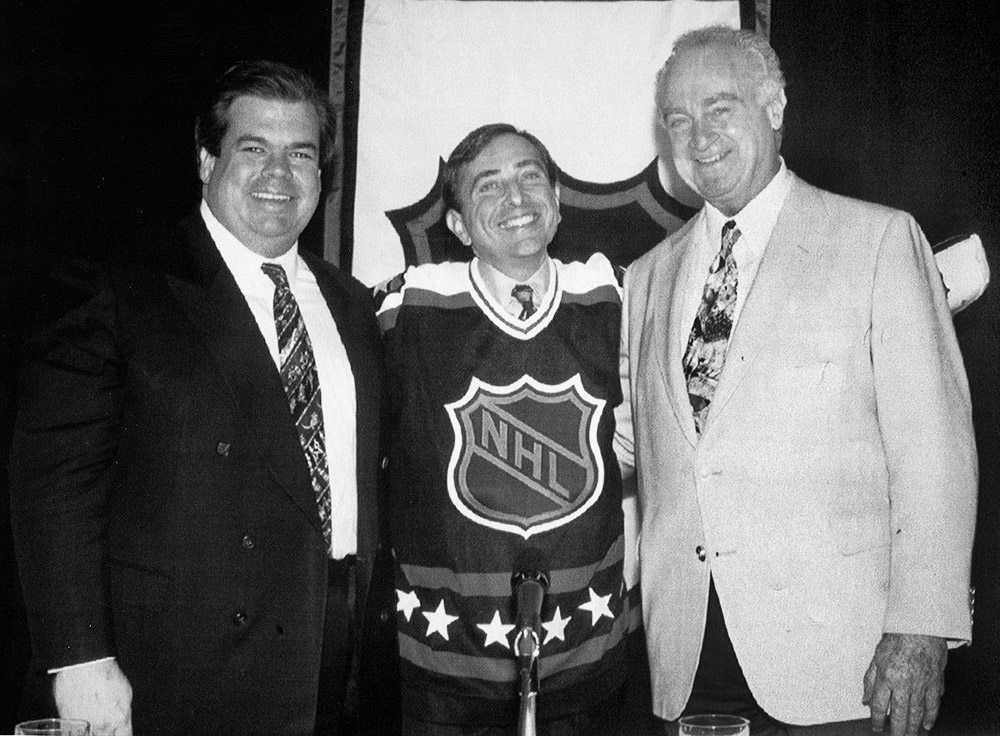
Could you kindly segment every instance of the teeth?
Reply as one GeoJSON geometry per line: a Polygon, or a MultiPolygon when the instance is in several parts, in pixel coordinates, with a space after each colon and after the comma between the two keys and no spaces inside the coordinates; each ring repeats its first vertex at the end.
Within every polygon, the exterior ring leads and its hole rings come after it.
{"type": "Polygon", "coordinates": [[[271,201],[290,201],[291,197],[288,195],[278,194],[267,192],[254,192],[252,196],[259,199],[263,199],[271,201]]]}
{"type": "Polygon", "coordinates": [[[535,221],[537,218],[537,214],[529,214],[514,218],[500,223],[499,227],[503,229],[512,229],[525,226],[535,221]]]}
{"type": "Polygon", "coordinates": [[[722,154],[718,154],[708,159],[698,159],[699,164],[709,164],[714,163],[722,159],[722,154]]]}

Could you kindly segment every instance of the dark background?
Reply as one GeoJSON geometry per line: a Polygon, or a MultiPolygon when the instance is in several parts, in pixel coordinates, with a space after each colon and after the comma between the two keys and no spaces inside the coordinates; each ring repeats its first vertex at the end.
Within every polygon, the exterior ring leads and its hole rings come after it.
{"type": "MultiPolygon", "coordinates": [[[[5,460],[13,418],[15,355],[46,272],[61,259],[94,256],[109,231],[177,221],[197,204],[200,194],[193,143],[194,103],[207,82],[238,59],[273,58],[304,68],[325,84],[329,74],[331,0],[280,2],[256,0],[169,0],[121,5],[68,0],[4,0],[0,5],[0,426],[0,460],[5,460]]],[[[912,211],[932,242],[972,231],[982,235],[993,272],[1000,281],[998,95],[997,13],[987,4],[959,0],[772,2],[771,38],[789,77],[784,152],[789,167],[808,181],[831,190],[912,211]]],[[[997,531],[1000,527],[997,396],[998,290],[996,286],[955,319],[972,391],[980,459],[981,487],[973,574],[977,592],[973,647],[952,652],[940,731],[958,734],[1000,733],[1000,603],[997,531]]],[[[30,652],[10,538],[8,513],[0,511],[0,733],[11,733],[30,652]]],[[[303,237],[305,247],[322,252],[321,216],[303,237]]],[[[0,473],[0,509],[7,507],[6,475],[0,473]]]]}

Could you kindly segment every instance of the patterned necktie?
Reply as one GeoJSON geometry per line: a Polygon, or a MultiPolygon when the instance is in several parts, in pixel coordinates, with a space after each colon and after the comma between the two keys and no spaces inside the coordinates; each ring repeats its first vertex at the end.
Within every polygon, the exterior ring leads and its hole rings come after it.
{"type": "Polygon", "coordinates": [[[533,300],[533,290],[531,286],[523,284],[514,287],[511,293],[514,298],[521,304],[521,311],[519,315],[519,320],[525,320],[535,313],[536,309],[533,300]]]}
{"type": "Polygon", "coordinates": [[[728,342],[732,328],[732,318],[737,296],[737,265],[732,253],[733,246],[741,234],[734,221],[727,221],[722,230],[722,243],[720,251],[710,267],[702,298],[689,338],[683,361],[689,397],[697,431],[701,433],[724,364],[728,342]]]}
{"type": "Polygon", "coordinates": [[[312,485],[316,495],[328,555],[331,554],[331,504],[329,474],[326,452],[319,380],[312,347],[299,307],[290,290],[285,270],[279,265],[265,262],[260,268],[275,284],[273,308],[278,340],[280,371],[292,418],[296,425],[309,470],[312,485]]]}

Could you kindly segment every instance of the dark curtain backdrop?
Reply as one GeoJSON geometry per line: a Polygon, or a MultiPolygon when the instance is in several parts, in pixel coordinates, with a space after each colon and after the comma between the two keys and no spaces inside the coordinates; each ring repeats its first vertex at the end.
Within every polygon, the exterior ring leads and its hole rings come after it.
{"type": "MultiPolygon", "coordinates": [[[[110,231],[175,221],[197,204],[199,192],[192,139],[194,100],[207,81],[237,59],[270,57],[304,67],[325,83],[329,78],[331,23],[352,23],[325,0],[267,3],[260,0],[168,0],[120,5],[68,0],[7,0],[0,4],[0,388],[0,460],[6,457],[15,400],[14,357],[45,274],[58,260],[96,255],[110,231]]],[[[984,241],[994,274],[1000,280],[998,90],[1000,57],[993,48],[999,27],[992,5],[967,1],[842,0],[782,2],[772,1],[771,38],[784,63],[789,82],[784,151],[790,167],[815,185],[913,211],[933,243],[958,233],[979,232],[984,241]]],[[[974,565],[976,592],[975,645],[951,655],[941,733],[1000,733],[1000,596],[997,571],[1000,518],[998,443],[998,290],[996,286],[956,319],[971,384],[981,460],[980,504],[974,565]]],[[[0,510],[0,733],[11,732],[30,651],[5,512],[0,510]]],[[[305,248],[323,252],[323,230],[337,229],[339,200],[333,191],[326,209],[304,237],[305,248]]],[[[350,49],[334,47],[344,64],[350,80],[350,49]]],[[[349,101],[353,91],[334,82],[333,93],[349,101]]],[[[7,508],[6,474],[0,484],[0,509],[7,508]]],[[[348,10],[356,23],[357,3],[348,10]]]]}
{"type": "Polygon", "coordinates": [[[978,232],[984,241],[994,281],[982,298],[955,318],[970,383],[980,462],[980,494],[972,577],[976,589],[973,645],[950,654],[942,722],[955,734],[1000,734],[1000,455],[998,364],[1000,269],[1000,154],[997,136],[1000,59],[995,42],[1000,24],[991,4],[968,2],[774,2],[770,39],[783,61],[788,81],[784,153],[789,166],[808,181],[831,190],[912,211],[933,244],[956,234],[978,232]]]}

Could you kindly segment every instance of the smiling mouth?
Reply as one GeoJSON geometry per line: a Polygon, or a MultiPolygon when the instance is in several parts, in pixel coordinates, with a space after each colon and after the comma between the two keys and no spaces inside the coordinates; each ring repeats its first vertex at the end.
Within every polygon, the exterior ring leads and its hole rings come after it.
{"type": "Polygon", "coordinates": [[[498,224],[499,229],[509,230],[527,226],[534,223],[540,216],[536,213],[530,213],[503,221],[498,224]]]}
{"type": "Polygon", "coordinates": [[[706,166],[711,165],[717,163],[723,159],[728,156],[728,152],[722,152],[713,156],[705,158],[696,158],[695,161],[700,165],[706,166]]]}
{"type": "Polygon", "coordinates": [[[250,194],[253,198],[267,202],[283,203],[290,202],[292,198],[290,195],[267,192],[254,192],[250,194]]]}

